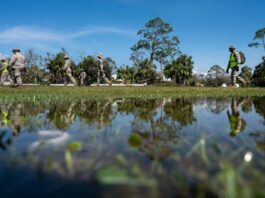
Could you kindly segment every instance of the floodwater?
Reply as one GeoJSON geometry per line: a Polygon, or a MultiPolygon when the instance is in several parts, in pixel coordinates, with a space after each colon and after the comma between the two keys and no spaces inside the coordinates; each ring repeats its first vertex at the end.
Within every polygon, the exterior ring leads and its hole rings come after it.
{"type": "Polygon", "coordinates": [[[1,120],[0,137],[0,197],[34,196],[43,197],[49,196],[80,197],[173,197],[177,196],[186,197],[265,197],[265,181],[263,177],[265,170],[265,98],[213,98],[205,99],[201,98],[155,99],[109,99],[94,101],[89,101],[42,103],[0,103],[1,120]]]}

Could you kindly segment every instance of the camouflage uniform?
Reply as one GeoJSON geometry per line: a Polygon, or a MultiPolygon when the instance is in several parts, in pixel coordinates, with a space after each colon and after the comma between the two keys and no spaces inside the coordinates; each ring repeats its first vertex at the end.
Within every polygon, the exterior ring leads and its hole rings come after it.
{"type": "Polygon", "coordinates": [[[11,84],[12,85],[13,85],[13,81],[10,76],[9,73],[8,69],[9,63],[8,65],[7,59],[2,59],[2,63],[1,72],[2,72],[1,74],[0,85],[3,85],[5,81],[9,81],[11,84]]]}
{"type": "Polygon", "coordinates": [[[102,54],[98,55],[99,66],[98,73],[97,84],[99,87],[100,81],[101,73],[102,75],[102,77],[106,83],[107,82],[111,87],[112,84],[110,80],[106,77],[104,70],[104,59],[102,54]]]}
{"type": "Polygon", "coordinates": [[[85,71],[82,71],[80,74],[79,79],[80,77],[80,84],[81,86],[84,85],[84,80],[86,79],[87,75],[85,71]]]}
{"type": "Polygon", "coordinates": [[[13,70],[14,68],[14,72],[15,80],[17,85],[20,86],[22,85],[21,70],[25,68],[25,57],[21,54],[19,49],[14,49],[13,52],[14,53],[9,64],[12,68],[13,70]]]}
{"type": "Polygon", "coordinates": [[[71,67],[71,61],[69,57],[67,56],[65,56],[65,61],[63,67],[63,69],[66,73],[71,82],[76,86],[77,86],[77,83],[75,79],[72,75],[72,71],[70,65],[71,67]]]}

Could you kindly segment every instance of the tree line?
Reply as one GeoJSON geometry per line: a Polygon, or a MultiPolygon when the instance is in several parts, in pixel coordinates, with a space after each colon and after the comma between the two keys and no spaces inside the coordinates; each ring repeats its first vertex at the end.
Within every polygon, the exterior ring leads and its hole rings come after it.
{"type": "MultiPolygon", "coordinates": [[[[143,29],[139,30],[137,34],[140,38],[138,42],[131,47],[131,52],[130,59],[133,63],[131,66],[125,65],[118,67],[114,60],[109,57],[105,58],[104,69],[107,77],[111,78],[113,70],[117,75],[117,79],[121,79],[126,83],[148,83],[146,84],[162,83],[166,79],[170,79],[171,84],[175,84],[184,86],[202,84],[208,86],[218,86],[230,80],[222,66],[216,64],[212,66],[206,74],[195,74],[193,70],[194,64],[191,56],[182,53],[179,47],[180,41],[178,37],[174,33],[172,26],[158,17],[147,22],[143,29]]],[[[64,49],[55,55],[48,53],[43,56],[37,54],[33,49],[29,49],[25,54],[26,60],[26,69],[23,75],[23,82],[28,83],[59,83],[63,82],[64,75],[61,68],[64,62],[64,56],[68,52],[64,49]]],[[[95,56],[89,55],[83,58],[79,63],[72,62],[72,69],[74,77],[78,78],[79,74],[83,71],[87,72],[87,77],[84,83],[88,85],[97,81],[98,62],[95,56]]],[[[260,86],[265,86],[264,69],[262,63],[256,65],[254,71],[247,65],[242,66],[240,76],[247,81],[249,85],[260,86]]],[[[254,42],[249,44],[249,47],[263,47],[265,51],[265,28],[259,30],[255,33],[254,42]]]]}

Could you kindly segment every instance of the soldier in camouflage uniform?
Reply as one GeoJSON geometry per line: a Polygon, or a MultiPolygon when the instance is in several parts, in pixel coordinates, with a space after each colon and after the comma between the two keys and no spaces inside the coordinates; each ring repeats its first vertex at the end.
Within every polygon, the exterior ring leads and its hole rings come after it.
{"type": "Polygon", "coordinates": [[[22,86],[21,70],[25,68],[25,57],[20,53],[20,49],[16,48],[12,50],[13,54],[13,56],[11,58],[9,65],[14,70],[14,74],[17,87],[18,86],[22,86]]]}
{"type": "Polygon", "coordinates": [[[66,74],[70,80],[74,85],[75,86],[77,86],[77,83],[75,79],[72,75],[71,65],[71,61],[68,55],[65,55],[64,58],[65,62],[64,60],[63,71],[67,73],[66,74]]]}
{"type": "Polygon", "coordinates": [[[0,85],[3,85],[5,81],[9,81],[11,84],[12,85],[13,85],[13,81],[10,76],[9,74],[8,67],[9,66],[7,58],[3,58],[5,57],[1,58],[2,65],[1,70],[0,68],[1,74],[0,85]]]}
{"type": "Polygon", "coordinates": [[[79,76],[80,82],[80,86],[83,86],[84,84],[84,80],[86,79],[87,75],[85,71],[83,70],[82,70],[79,76]]]}
{"type": "Polygon", "coordinates": [[[104,81],[108,83],[110,87],[112,84],[112,83],[106,76],[104,70],[104,58],[102,54],[100,54],[96,57],[98,57],[99,65],[98,74],[97,83],[98,87],[100,83],[100,78],[102,73],[102,79],[103,77],[104,81]]]}

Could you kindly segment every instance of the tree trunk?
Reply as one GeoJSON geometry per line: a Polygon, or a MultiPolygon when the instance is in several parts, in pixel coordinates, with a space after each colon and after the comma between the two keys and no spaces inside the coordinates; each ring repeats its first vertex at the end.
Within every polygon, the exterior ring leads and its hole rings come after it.
{"type": "Polygon", "coordinates": [[[150,71],[151,69],[152,64],[153,66],[154,57],[154,53],[152,52],[150,56],[150,59],[148,65],[150,71]]]}
{"type": "Polygon", "coordinates": [[[163,64],[160,64],[161,69],[160,67],[161,71],[161,83],[163,83],[163,76],[164,78],[163,71],[163,64]]]}

